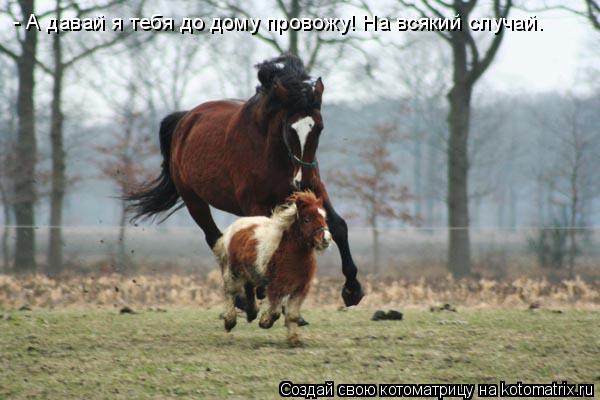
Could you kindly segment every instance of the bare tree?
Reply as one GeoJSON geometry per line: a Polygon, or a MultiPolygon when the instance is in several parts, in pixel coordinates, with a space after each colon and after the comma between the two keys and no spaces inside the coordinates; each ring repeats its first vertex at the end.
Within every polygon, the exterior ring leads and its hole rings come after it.
{"type": "Polygon", "coordinates": [[[16,112],[15,108],[16,94],[16,79],[14,79],[15,68],[8,62],[4,58],[0,58],[0,94],[5,98],[9,100],[0,104],[0,201],[2,205],[3,227],[2,231],[1,246],[3,258],[1,271],[8,272],[11,260],[9,238],[12,223],[13,191],[12,181],[14,164],[13,160],[15,147],[16,122],[16,112]]]}
{"type": "Polygon", "coordinates": [[[600,30],[600,3],[597,2],[597,0],[585,0],[586,10],[587,16],[590,21],[592,25],[595,29],[600,30]]]}
{"type": "Polygon", "coordinates": [[[406,222],[413,221],[413,218],[405,208],[405,204],[411,197],[407,187],[399,183],[398,178],[399,169],[398,162],[392,159],[391,146],[399,139],[395,127],[388,125],[374,127],[371,137],[363,140],[358,140],[352,145],[360,150],[356,156],[361,167],[340,171],[331,175],[330,180],[334,185],[338,186],[342,195],[359,207],[366,209],[366,213],[360,213],[365,216],[365,221],[371,229],[373,245],[372,260],[374,271],[378,272],[380,265],[380,256],[379,227],[382,219],[394,219],[406,222]]]}
{"type": "Polygon", "coordinates": [[[11,227],[12,217],[11,208],[13,204],[13,198],[11,180],[14,173],[13,168],[14,162],[13,158],[14,144],[14,133],[15,128],[14,123],[13,110],[11,109],[7,112],[8,120],[0,126],[0,130],[5,132],[0,138],[0,201],[2,204],[3,212],[2,212],[4,224],[2,232],[1,245],[3,257],[2,268],[3,271],[8,271],[10,266],[10,255],[9,236],[11,227]]]}
{"type": "MultiPolygon", "coordinates": [[[[415,11],[422,17],[441,18],[458,15],[462,24],[463,30],[446,32],[440,31],[435,32],[452,48],[452,86],[448,93],[449,110],[448,115],[449,136],[447,148],[448,170],[448,189],[447,194],[449,237],[448,254],[448,266],[454,277],[468,276],[471,272],[471,259],[469,225],[469,190],[468,179],[469,165],[468,148],[471,117],[471,101],[474,86],[488,68],[496,55],[504,36],[504,28],[494,37],[484,52],[477,42],[469,26],[469,19],[479,2],[475,0],[454,0],[450,2],[435,0],[421,0],[418,4],[414,2],[399,0],[400,4],[415,11]]],[[[492,0],[491,11],[494,18],[506,18],[512,7],[512,0],[492,0]]]]}
{"type": "MultiPolygon", "coordinates": [[[[34,270],[36,266],[35,255],[35,224],[34,205],[36,200],[35,185],[35,173],[37,153],[37,147],[35,131],[35,107],[34,103],[36,59],[38,39],[38,31],[35,27],[29,30],[25,29],[15,30],[17,37],[13,42],[17,44],[16,49],[12,49],[0,42],[0,53],[8,57],[16,64],[18,77],[17,108],[18,123],[13,180],[15,189],[13,203],[16,228],[16,238],[14,266],[16,271],[21,272],[34,270]]],[[[15,20],[27,20],[34,12],[35,0],[19,0],[15,3],[11,1],[2,11],[15,20]]]]}
{"type": "Polygon", "coordinates": [[[114,124],[109,143],[95,147],[100,157],[99,164],[103,178],[112,181],[116,186],[120,204],[118,244],[118,258],[121,265],[127,265],[129,259],[125,251],[126,228],[128,223],[127,212],[127,204],[123,199],[125,194],[152,178],[152,170],[147,168],[149,162],[155,158],[158,153],[158,147],[155,141],[156,127],[165,110],[175,110],[180,109],[191,82],[206,65],[201,59],[202,43],[197,41],[172,43],[173,37],[162,36],[142,47],[136,45],[135,41],[127,42],[127,61],[119,65],[117,69],[111,69],[109,65],[104,65],[100,62],[96,63],[98,73],[110,78],[110,84],[102,85],[89,81],[96,93],[104,98],[113,115],[114,124]],[[155,57],[155,53],[161,49],[172,62],[168,63],[155,57]],[[115,93],[124,93],[126,96],[115,96],[115,93]]]}
{"type": "Polygon", "coordinates": [[[600,148],[600,130],[596,113],[600,104],[599,100],[594,98],[584,99],[570,95],[564,103],[559,105],[554,116],[543,115],[539,120],[545,131],[552,134],[552,138],[545,142],[554,156],[554,160],[543,176],[548,189],[549,196],[547,200],[554,211],[550,223],[554,224],[558,221],[565,221],[565,226],[560,228],[565,229],[568,240],[567,258],[569,276],[574,277],[577,256],[580,250],[580,238],[584,236],[585,227],[589,220],[592,201],[600,195],[600,179],[597,172],[599,162],[598,155],[600,148]]]}
{"type": "MultiPolygon", "coordinates": [[[[350,34],[342,36],[335,32],[305,32],[301,34],[297,30],[289,29],[283,36],[277,32],[258,32],[255,36],[275,50],[280,53],[290,53],[301,57],[306,63],[305,67],[309,72],[321,61],[324,50],[328,49],[334,52],[332,59],[339,61],[345,50],[352,48],[367,58],[367,54],[360,45],[364,39],[357,35],[350,34]]],[[[365,8],[364,2],[360,1],[338,0],[275,0],[268,3],[271,9],[287,20],[298,18],[320,18],[324,16],[333,17],[339,14],[341,8],[345,6],[365,8]]],[[[242,0],[205,0],[217,9],[245,18],[251,18],[255,16],[255,11],[252,7],[252,3],[242,0]]]]}
{"type": "Polygon", "coordinates": [[[151,175],[144,167],[145,161],[158,154],[157,147],[152,145],[149,135],[140,134],[148,130],[145,122],[148,117],[140,108],[136,107],[136,97],[141,96],[134,81],[129,84],[127,100],[118,111],[118,123],[114,126],[113,139],[109,144],[95,147],[101,156],[100,167],[103,177],[115,183],[120,201],[120,210],[118,244],[118,260],[121,265],[128,265],[128,258],[125,249],[125,237],[127,222],[127,205],[124,197],[131,189],[150,179],[151,175]]]}
{"type": "Polygon", "coordinates": [[[448,89],[448,52],[443,48],[443,44],[436,40],[434,34],[420,33],[408,38],[409,44],[400,50],[394,46],[389,46],[389,57],[385,57],[380,68],[392,74],[395,79],[391,83],[389,78],[381,83],[386,93],[390,92],[390,84],[397,83],[399,87],[392,90],[402,93],[398,111],[399,121],[412,146],[405,146],[413,161],[413,178],[411,188],[414,206],[413,214],[426,226],[434,226],[434,204],[443,202],[445,191],[441,188],[445,182],[444,166],[441,160],[447,143],[447,128],[442,116],[446,111],[443,95],[448,89]],[[424,64],[431,67],[423,68],[424,64]]]}
{"type": "MultiPolygon", "coordinates": [[[[98,51],[112,47],[120,43],[130,35],[132,31],[126,30],[122,33],[115,34],[108,38],[91,45],[74,44],[73,42],[67,42],[70,55],[65,54],[65,40],[69,38],[69,32],[62,32],[54,34],[52,38],[52,66],[43,68],[50,74],[52,81],[51,119],[50,128],[52,163],[50,201],[49,240],[48,250],[47,273],[52,276],[60,273],[63,267],[62,242],[62,222],[63,204],[68,180],[66,172],[66,155],[64,143],[64,117],[62,100],[64,88],[64,78],[67,72],[77,63],[89,57],[98,51]]],[[[79,19],[84,18],[96,13],[109,10],[124,3],[124,0],[107,0],[84,7],[77,1],[69,1],[55,0],[54,14],[47,14],[59,20],[68,12],[73,12],[79,19]]],[[[143,2],[138,3],[138,13],[140,12],[143,2]]]]}

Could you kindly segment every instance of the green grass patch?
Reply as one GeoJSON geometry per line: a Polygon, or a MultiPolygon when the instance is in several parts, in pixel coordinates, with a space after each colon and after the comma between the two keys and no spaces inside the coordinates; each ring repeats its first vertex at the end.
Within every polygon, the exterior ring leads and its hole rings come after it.
{"type": "Polygon", "coordinates": [[[407,311],[403,321],[370,321],[371,312],[354,310],[344,312],[307,310],[303,314],[312,324],[301,329],[305,345],[301,348],[288,348],[285,339],[285,329],[281,320],[270,330],[263,330],[241,318],[231,335],[225,333],[217,311],[193,310],[170,310],[166,312],[145,312],[124,316],[110,311],[53,311],[13,312],[0,321],[0,398],[14,399],[31,398],[127,399],[176,397],[193,398],[278,398],[277,390],[280,380],[318,384],[330,379],[338,383],[495,383],[503,380],[509,382],[548,383],[555,380],[582,383],[600,384],[600,313],[568,310],[562,313],[546,311],[501,310],[461,311],[454,313],[432,313],[428,311],[407,311]]]}

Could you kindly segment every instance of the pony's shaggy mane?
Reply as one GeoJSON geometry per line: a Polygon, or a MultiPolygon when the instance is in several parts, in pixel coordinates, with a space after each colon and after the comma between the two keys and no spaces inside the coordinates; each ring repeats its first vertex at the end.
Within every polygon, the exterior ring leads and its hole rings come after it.
{"type": "Polygon", "coordinates": [[[282,231],[284,231],[290,227],[294,223],[297,218],[298,214],[298,210],[296,204],[292,202],[287,202],[274,208],[272,214],[270,218],[275,221],[282,231]]]}

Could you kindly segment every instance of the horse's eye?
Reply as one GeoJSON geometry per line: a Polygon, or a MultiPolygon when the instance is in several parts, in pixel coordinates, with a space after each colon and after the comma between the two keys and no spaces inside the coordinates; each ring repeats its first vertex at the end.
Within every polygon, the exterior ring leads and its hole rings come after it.
{"type": "Polygon", "coordinates": [[[306,217],[303,219],[303,223],[305,223],[305,224],[310,222],[310,218],[306,217]]]}

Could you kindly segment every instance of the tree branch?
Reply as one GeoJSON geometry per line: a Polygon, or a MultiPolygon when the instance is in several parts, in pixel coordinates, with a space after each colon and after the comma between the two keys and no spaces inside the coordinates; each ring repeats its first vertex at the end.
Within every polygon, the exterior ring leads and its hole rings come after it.
{"type": "Polygon", "coordinates": [[[110,40],[84,50],[69,60],[63,63],[63,67],[67,68],[71,66],[78,61],[98,51],[112,46],[124,40],[131,35],[132,31],[126,31],[116,36],[110,40]]]}
{"type": "MultiPolygon", "coordinates": [[[[472,85],[481,76],[490,65],[498,50],[503,39],[505,28],[502,26],[498,34],[494,38],[480,63],[472,68],[469,74],[469,81],[472,85]]],[[[512,7],[512,0],[507,0],[503,10],[500,5],[501,0],[494,0],[494,7],[495,17],[499,19],[507,17],[512,7]]]]}
{"type": "MultiPolygon", "coordinates": [[[[399,0],[400,4],[407,8],[411,9],[417,12],[421,17],[425,18],[429,18],[429,16],[424,10],[420,8],[415,4],[414,3],[403,0],[399,0]]],[[[436,34],[441,37],[445,40],[450,43],[451,41],[451,37],[443,32],[444,31],[435,31],[436,34]]],[[[427,4],[427,0],[420,0],[429,8],[429,4],[427,4]]],[[[436,12],[438,12],[439,13],[440,12],[436,10],[436,12]]]]}
{"type": "Polygon", "coordinates": [[[18,62],[19,58],[19,56],[15,53],[9,49],[0,44],[0,53],[1,53],[9,57],[16,62],[18,62]]]}

